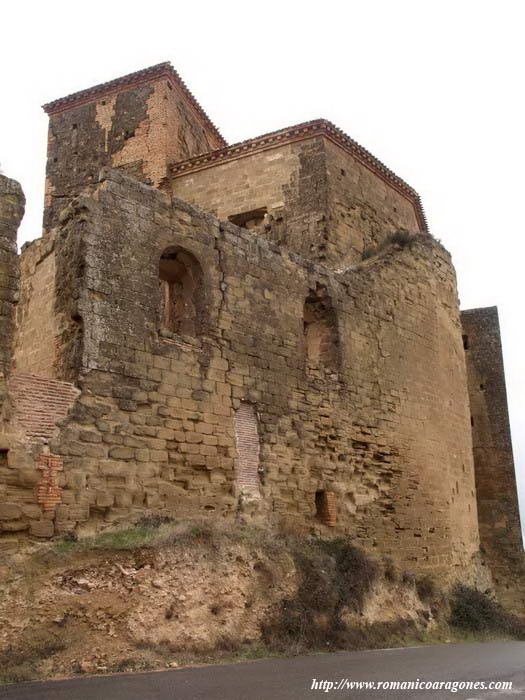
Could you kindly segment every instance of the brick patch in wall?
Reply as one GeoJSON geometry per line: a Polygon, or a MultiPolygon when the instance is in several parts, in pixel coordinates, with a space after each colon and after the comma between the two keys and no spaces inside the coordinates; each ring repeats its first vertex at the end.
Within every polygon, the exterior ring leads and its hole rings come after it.
{"type": "Polygon", "coordinates": [[[238,482],[242,489],[259,494],[259,458],[260,448],[259,437],[257,427],[257,419],[254,407],[251,403],[242,402],[239,407],[235,415],[235,434],[238,456],[237,472],[238,476],[238,482]]]}
{"type": "Polygon", "coordinates": [[[327,526],[335,526],[337,519],[336,499],[336,495],[334,492],[324,491],[317,491],[315,496],[316,512],[317,518],[327,526]]]}
{"type": "Polygon", "coordinates": [[[65,382],[27,374],[15,374],[10,378],[9,387],[15,410],[18,423],[23,429],[28,439],[33,441],[50,440],[55,433],[59,421],[67,416],[79,392],[72,384],[65,382]]]}
{"type": "Polygon", "coordinates": [[[54,512],[56,507],[61,501],[62,490],[58,485],[58,472],[63,470],[63,461],[61,457],[47,453],[43,453],[38,457],[37,467],[43,471],[42,478],[37,487],[37,501],[43,508],[47,512],[54,512]]]}

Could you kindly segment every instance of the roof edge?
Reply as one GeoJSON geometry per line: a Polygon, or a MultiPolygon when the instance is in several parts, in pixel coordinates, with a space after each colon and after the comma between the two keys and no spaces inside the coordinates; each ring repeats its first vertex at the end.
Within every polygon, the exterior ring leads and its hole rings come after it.
{"type": "Polygon", "coordinates": [[[319,135],[323,135],[355,157],[362,164],[411,201],[415,207],[417,219],[422,231],[428,234],[428,225],[420,197],[414,189],[362,146],[327,119],[315,119],[272,132],[208,152],[185,160],[174,163],[170,166],[170,172],[173,177],[179,177],[193,172],[211,167],[222,162],[229,162],[258,152],[319,135]]]}
{"type": "Polygon", "coordinates": [[[227,142],[221,134],[170,62],[164,62],[120,77],[71,94],[42,105],[45,112],[50,116],[69,109],[74,106],[90,102],[103,95],[118,91],[124,87],[130,87],[165,77],[170,80],[175,86],[179,88],[209,129],[211,130],[221,147],[227,146],[227,142]]]}

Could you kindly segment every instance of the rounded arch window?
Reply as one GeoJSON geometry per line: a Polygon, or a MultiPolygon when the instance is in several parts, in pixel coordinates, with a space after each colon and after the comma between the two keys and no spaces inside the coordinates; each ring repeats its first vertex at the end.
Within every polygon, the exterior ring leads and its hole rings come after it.
{"type": "Polygon", "coordinates": [[[174,246],[166,249],[161,256],[159,264],[159,278],[161,297],[160,319],[162,329],[176,335],[197,336],[201,333],[204,302],[203,276],[200,264],[193,254],[178,246],[174,246]]]}

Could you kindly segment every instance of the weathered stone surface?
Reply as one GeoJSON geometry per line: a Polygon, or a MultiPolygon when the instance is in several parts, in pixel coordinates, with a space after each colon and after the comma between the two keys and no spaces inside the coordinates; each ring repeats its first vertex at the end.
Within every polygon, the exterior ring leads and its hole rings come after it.
{"type": "MultiPolygon", "coordinates": [[[[455,274],[448,252],[428,234],[416,192],[329,123],[319,121],[209,153],[224,142],[175,79],[155,70],[47,106],[51,115],[44,237],[25,248],[21,256],[21,298],[18,306],[9,407],[0,423],[0,503],[1,529],[40,537],[135,520],[142,514],[255,518],[275,528],[293,526],[303,532],[347,535],[366,548],[394,558],[406,569],[432,572],[449,579],[479,577],[478,509],[490,564],[506,586],[516,568],[520,541],[508,432],[496,439],[506,407],[502,366],[495,367],[493,401],[480,404],[481,426],[473,448],[470,423],[479,403],[475,388],[487,360],[468,357],[469,395],[455,274]],[[487,476],[493,467],[502,475],[497,489],[487,476]]],[[[5,373],[11,362],[17,267],[14,238],[23,200],[14,184],[5,188],[0,229],[0,330],[0,359],[5,373]]],[[[473,320],[483,357],[500,341],[494,326],[473,320]]]]}
{"type": "Polygon", "coordinates": [[[35,537],[46,538],[52,537],[54,533],[54,525],[53,521],[49,520],[41,520],[39,521],[31,521],[30,525],[29,534],[35,537]]]}
{"type": "Polygon", "coordinates": [[[18,300],[19,278],[19,263],[17,254],[16,239],[18,228],[24,213],[25,200],[21,187],[17,182],[6,177],[0,173],[0,411],[1,411],[6,392],[6,380],[11,364],[14,335],[14,322],[15,306],[18,300]]]}
{"type": "MultiPolygon", "coordinates": [[[[361,261],[364,252],[376,249],[388,235],[400,230],[412,232],[424,230],[424,221],[420,218],[417,197],[388,185],[364,163],[329,137],[332,126],[320,121],[317,129],[314,123],[302,130],[294,128],[282,131],[271,150],[263,139],[259,145],[255,139],[250,145],[249,153],[235,159],[235,146],[231,158],[225,157],[224,162],[211,159],[203,164],[195,158],[186,164],[176,164],[170,184],[174,195],[214,213],[221,219],[227,219],[258,232],[277,245],[293,250],[308,259],[339,269],[361,261]]],[[[273,292],[268,288],[264,293],[267,299],[273,292]]]]}
{"type": "Polygon", "coordinates": [[[22,510],[20,506],[16,504],[10,503],[0,503],[0,520],[14,520],[18,518],[22,515],[22,510]]]}
{"type": "Polygon", "coordinates": [[[525,578],[525,564],[521,555],[523,548],[511,436],[508,412],[503,361],[497,307],[491,307],[463,311],[461,316],[468,377],[474,458],[476,473],[476,492],[481,545],[489,557],[496,587],[502,600],[518,608],[525,609],[525,592],[522,583],[525,578]]]}
{"type": "Polygon", "coordinates": [[[413,567],[444,568],[470,560],[478,548],[468,399],[464,366],[454,360],[463,351],[454,275],[447,252],[427,235],[404,247],[398,245],[346,272],[335,272],[270,245],[264,237],[218,221],[114,171],[104,171],[95,200],[76,208],[57,243],[57,278],[68,283],[60,288],[64,299],[74,298],[83,321],[82,352],[58,347],[60,365],[70,378],[83,376],[82,412],[68,419],[69,430],[90,438],[76,449],[66,435],[56,446],[57,453],[68,454],[78,487],[66,480],[64,496],[71,490],[75,501],[87,496],[92,508],[131,508],[130,503],[167,512],[205,512],[208,508],[233,516],[238,505],[229,495],[244,492],[236,470],[235,415],[244,401],[255,404],[260,451],[254,474],[260,484],[257,511],[277,524],[281,516],[295,516],[322,530],[322,514],[316,514],[316,493],[329,491],[331,529],[351,534],[367,547],[377,546],[413,567]],[[160,334],[159,259],[171,245],[187,251],[198,261],[203,273],[202,332],[196,337],[160,334]],[[97,433],[109,447],[107,458],[94,463],[86,451],[97,433]],[[126,396],[138,396],[141,420],[130,420],[126,396]],[[80,248],[83,252],[82,277],[66,276],[80,248]],[[460,485],[461,503],[451,500],[451,481],[443,480],[443,469],[460,485]],[[304,336],[304,312],[306,300],[312,299],[311,330],[304,336]],[[185,215],[184,232],[166,228],[165,222],[185,215]],[[101,418],[98,397],[104,397],[104,430],[96,427],[101,418]],[[337,353],[328,356],[324,343],[337,345],[337,353]],[[318,343],[316,353],[307,353],[308,342],[318,343]],[[78,478],[89,473],[89,489],[78,478]]]}

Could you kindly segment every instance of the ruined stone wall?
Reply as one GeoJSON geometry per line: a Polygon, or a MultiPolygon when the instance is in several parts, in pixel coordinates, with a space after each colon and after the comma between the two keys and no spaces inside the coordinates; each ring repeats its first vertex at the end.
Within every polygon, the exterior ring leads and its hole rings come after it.
{"type": "Polygon", "coordinates": [[[57,320],[55,314],[55,265],[54,242],[51,236],[35,241],[24,248],[20,257],[21,281],[20,300],[17,307],[16,320],[15,346],[13,360],[16,372],[33,374],[45,377],[54,377],[56,371],[55,364],[55,349],[57,333],[57,320]]]}
{"type": "Polygon", "coordinates": [[[166,174],[168,163],[205,152],[217,146],[217,138],[191,107],[185,97],[168,79],[158,79],[151,82],[129,87],[123,86],[120,90],[101,94],[89,101],[65,106],[62,110],[50,113],[44,221],[44,227],[47,231],[57,224],[58,212],[85,187],[95,183],[101,167],[107,165],[121,168],[143,181],[157,186],[166,174]]]}
{"type": "Polygon", "coordinates": [[[11,365],[14,330],[14,322],[15,306],[18,300],[19,274],[19,267],[17,251],[17,231],[24,212],[25,200],[21,187],[17,182],[0,174],[0,411],[1,411],[6,392],[6,381],[11,365]]]}
{"type": "Polygon", "coordinates": [[[9,406],[8,419],[0,423],[0,550],[18,550],[21,538],[29,534],[35,537],[51,537],[55,531],[56,506],[63,500],[63,459],[49,451],[48,443],[58,434],[60,421],[66,417],[79,393],[71,384],[30,374],[14,374],[10,376],[8,387],[9,406]]]}
{"type": "Polygon", "coordinates": [[[263,236],[229,225],[113,171],[105,173],[94,198],[79,198],[62,217],[63,228],[56,242],[57,281],[64,298],[75,299],[74,317],[82,330],[60,347],[82,392],[58,435],[50,443],[50,454],[63,459],[63,470],[56,476],[60,497],[53,514],[54,532],[89,531],[117,522],[128,522],[146,512],[161,512],[177,517],[201,515],[258,517],[283,527],[351,534],[364,546],[393,556],[412,570],[429,569],[451,576],[463,574],[479,546],[465,374],[454,273],[446,250],[426,236],[405,247],[394,246],[344,274],[337,274],[272,246],[263,236]],[[199,334],[194,338],[161,331],[160,255],[176,246],[190,253],[202,267],[199,334]],[[317,299],[316,309],[329,308],[328,322],[335,323],[336,351],[330,355],[330,365],[308,360],[303,317],[306,299],[317,299]],[[258,422],[236,435],[243,401],[254,408],[249,414],[258,422]],[[258,458],[259,486],[253,478],[258,458]]]}
{"type": "Polygon", "coordinates": [[[320,135],[241,155],[234,159],[210,159],[208,164],[190,166],[188,171],[174,169],[170,188],[174,195],[213,213],[221,219],[230,219],[239,225],[258,217],[259,221],[254,228],[276,244],[284,246],[309,259],[337,268],[361,262],[364,249],[377,248],[387,235],[402,229],[414,233],[420,229],[413,202],[339,146],[320,135]]]}
{"type": "Polygon", "coordinates": [[[468,383],[472,421],[472,432],[481,545],[489,561],[500,596],[508,604],[525,606],[525,588],[523,584],[525,566],[510,428],[508,413],[502,350],[497,307],[464,310],[461,315],[468,372],[468,383]]]}

